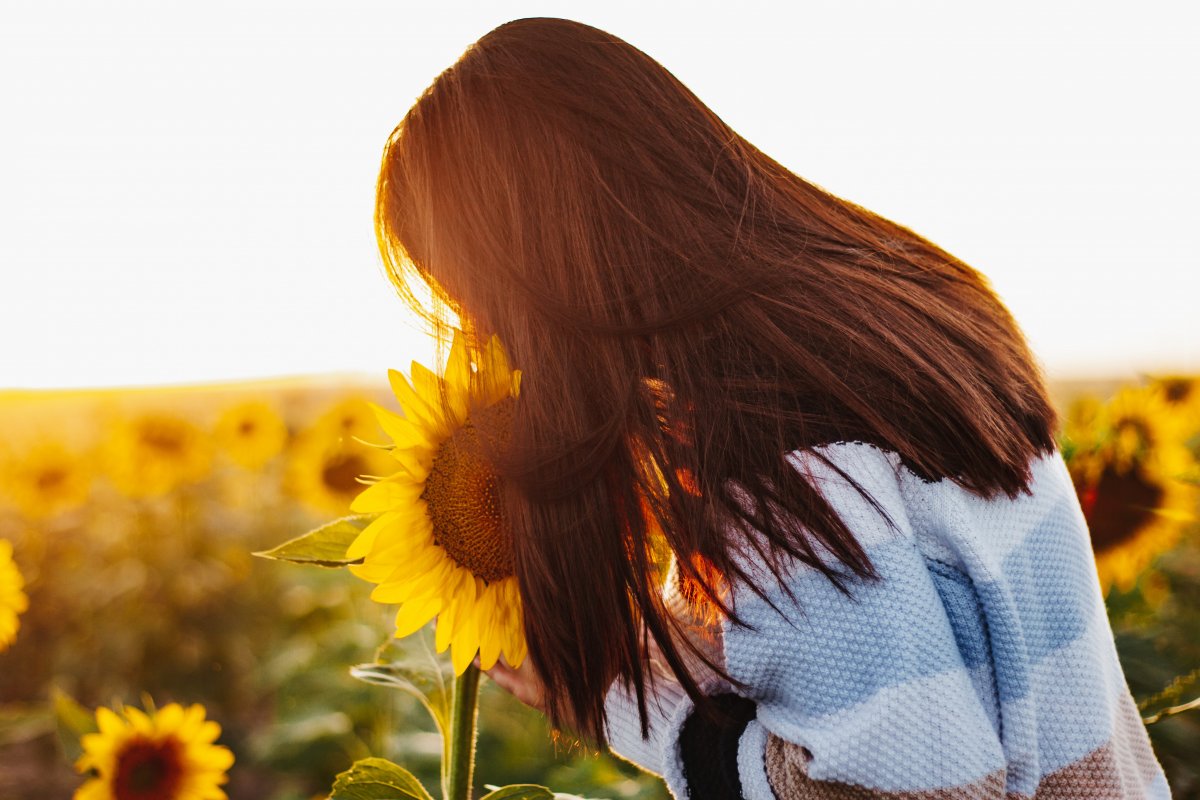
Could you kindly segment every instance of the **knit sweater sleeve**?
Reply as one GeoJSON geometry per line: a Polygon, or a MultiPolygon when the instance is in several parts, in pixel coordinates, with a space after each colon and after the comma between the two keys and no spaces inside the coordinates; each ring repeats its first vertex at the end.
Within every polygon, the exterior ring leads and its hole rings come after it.
{"type": "MultiPolygon", "coordinates": [[[[733,607],[748,627],[723,622],[719,639],[723,664],[755,711],[736,739],[736,776],[741,796],[753,800],[799,797],[1003,800],[1007,797],[1169,798],[1169,790],[1138,718],[1112,645],[1082,517],[1060,455],[1048,456],[1034,465],[1033,493],[1026,498],[983,500],[948,482],[927,483],[906,471],[894,454],[853,442],[823,450],[830,460],[804,457],[796,460],[856,536],[878,571],[878,580],[846,578],[847,594],[810,566],[790,563],[784,577],[794,601],[763,565],[748,559],[744,566],[767,594],[764,600],[745,587],[733,587],[733,607]],[[866,500],[830,462],[862,485],[878,505],[866,500]]],[[[641,738],[636,707],[625,687],[615,684],[608,694],[608,726],[612,751],[663,777],[676,800],[707,798],[689,787],[682,736],[693,708],[676,682],[662,681],[650,700],[651,736],[641,738]]],[[[702,687],[707,695],[734,691],[715,679],[702,687]]]]}

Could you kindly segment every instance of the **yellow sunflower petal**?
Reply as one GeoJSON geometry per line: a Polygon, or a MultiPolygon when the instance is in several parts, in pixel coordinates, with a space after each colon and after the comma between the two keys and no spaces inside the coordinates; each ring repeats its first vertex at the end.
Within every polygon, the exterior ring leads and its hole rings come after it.
{"type": "Polygon", "coordinates": [[[410,582],[412,598],[420,598],[436,592],[441,593],[444,598],[452,595],[446,589],[463,569],[452,560],[447,558],[421,575],[415,577],[410,582]]]}
{"type": "Polygon", "coordinates": [[[469,416],[469,406],[471,371],[470,359],[464,337],[456,333],[453,340],[450,353],[448,358],[443,382],[447,393],[446,401],[449,413],[449,424],[462,425],[469,416]]]}
{"type": "Polygon", "coordinates": [[[487,598],[482,604],[482,609],[480,613],[480,667],[485,670],[492,668],[495,664],[501,651],[503,630],[502,625],[504,616],[500,602],[500,596],[493,586],[488,586],[487,598]]]}
{"type": "Polygon", "coordinates": [[[508,635],[504,648],[506,662],[511,666],[518,667],[524,659],[526,651],[522,614],[522,609],[520,603],[519,589],[515,578],[509,578],[505,580],[507,595],[506,600],[509,619],[505,629],[508,635]]]}
{"type": "MultiPolygon", "coordinates": [[[[223,772],[229,769],[233,764],[235,759],[233,753],[226,748],[222,747],[217,748],[210,747],[208,753],[204,755],[202,763],[206,769],[223,772]]],[[[218,789],[213,791],[219,793],[211,795],[215,798],[223,797],[224,793],[218,789]]],[[[223,775],[220,783],[225,783],[223,775]]]]}
{"type": "Polygon", "coordinates": [[[418,631],[437,614],[442,604],[442,597],[435,596],[408,602],[402,605],[396,616],[396,627],[395,638],[402,638],[418,631]]]}
{"type": "Polygon", "coordinates": [[[393,552],[395,548],[418,547],[426,541],[431,530],[428,518],[420,507],[399,511],[385,512],[366,526],[347,549],[347,559],[352,560],[373,556],[372,560],[378,564],[381,560],[378,555],[393,552]]]}
{"type": "Polygon", "coordinates": [[[479,646],[478,632],[479,628],[478,619],[478,612],[481,604],[477,602],[463,608],[462,617],[458,624],[458,629],[453,636],[451,647],[451,658],[456,675],[461,675],[474,658],[479,646]]]}
{"type": "Polygon", "coordinates": [[[465,340],[463,336],[456,334],[453,338],[445,370],[445,378],[448,390],[466,393],[469,389],[469,384],[471,368],[465,340]]]}
{"type": "MultiPolygon", "coordinates": [[[[442,404],[443,400],[442,393],[445,388],[441,378],[424,366],[414,361],[412,365],[412,376],[414,392],[430,407],[433,415],[429,422],[431,430],[435,431],[439,439],[444,439],[461,420],[453,420],[447,419],[446,410],[442,404]]],[[[453,395],[453,391],[446,394],[453,395]]]]}
{"type": "Polygon", "coordinates": [[[458,616],[457,612],[462,607],[461,598],[455,597],[443,611],[439,613],[436,624],[435,633],[435,650],[439,653],[444,652],[451,642],[454,626],[458,616]]]}
{"type": "Polygon", "coordinates": [[[483,355],[483,361],[480,365],[479,374],[483,399],[486,406],[498,401],[508,395],[511,385],[511,372],[505,352],[497,337],[493,335],[486,344],[483,355]]]}
{"type": "Polygon", "coordinates": [[[364,528],[349,545],[346,552],[346,559],[355,560],[365,557],[371,550],[381,531],[389,528],[397,523],[396,514],[390,513],[383,513],[364,528]]]}
{"type": "MultiPolygon", "coordinates": [[[[202,705],[194,703],[183,710],[183,718],[179,727],[180,735],[190,739],[200,738],[206,732],[205,721],[205,710],[202,705]]],[[[215,722],[209,720],[210,724],[216,726],[215,722]]],[[[217,734],[219,734],[219,726],[217,726],[217,734]]],[[[216,738],[215,734],[212,739],[216,738]]]]}
{"type": "MultiPolygon", "coordinates": [[[[509,603],[507,587],[502,588],[502,617],[503,623],[501,629],[501,649],[504,654],[510,655],[515,651],[516,617],[514,610],[509,603]]],[[[507,579],[503,583],[507,583],[512,579],[507,579]]]]}
{"type": "Polygon", "coordinates": [[[457,568],[453,563],[443,560],[426,569],[421,570],[408,580],[392,580],[383,582],[373,590],[370,596],[373,601],[384,604],[409,602],[424,599],[435,594],[442,595],[440,591],[457,568]]]}
{"type": "Polygon", "coordinates": [[[507,651],[504,655],[505,660],[513,669],[519,669],[528,655],[528,652],[524,638],[520,638],[517,643],[517,648],[512,656],[507,651]]]}
{"type": "Polygon", "coordinates": [[[403,539],[389,544],[377,544],[376,548],[368,555],[364,563],[373,564],[386,569],[383,580],[390,581],[406,580],[417,575],[421,571],[432,568],[446,560],[446,554],[434,544],[427,525],[423,531],[418,525],[405,530],[403,539]]]}
{"type": "Polygon", "coordinates": [[[390,451],[392,458],[399,463],[415,485],[420,488],[428,476],[433,463],[434,451],[418,448],[401,448],[397,447],[390,451]]]}
{"type": "Polygon", "coordinates": [[[105,707],[97,708],[96,714],[97,724],[101,733],[107,735],[112,735],[125,729],[127,725],[117,714],[110,709],[105,707]]]}
{"type": "Polygon", "coordinates": [[[475,579],[468,571],[463,570],[456,576],[455,583],[449,589],[452,600],[439,616],[435,640],[435,648],[438,653],[444,652],[451,642],[464,616],[464,610],[472,608],[475,603],[475,579]]]}
{"type": "Polygon", "coordinates": [[[88,780],[88,781],[78,788],[73,796],[73,800],[112,800],[113,796],[107,782],[98,778],[88,780]]]}
{"type": "Polygon", "coordinates": [[[129,721],[131,727],[139,733],[146,735],[153,735],[155,724],[148,715],[139,709],[131,707],[125,707],[124,712],[126,717],[129,721]]]}
{"type": "Polygon", "coordinates": [[[438,406],[439,402],[436,394],[422,396],[421,385],[425,380],[424,375],[418,383],[418,367],[426,372],[415,360],[412,364],[413,370],[413,381],[411,385],[403,374],[393,369],[388,371],[389,381],[393,392],[403,408],[405,415],[414,426],[420,426],[427,439],[433,440],[442,438],[445,426],[438,406]]]}
{"type": "Polygon", "coordinates": [[[409,478],[394,478],[389,476],[368,486],[351,501],[350,510],[355,513],[364,514],[390,511],[412,505],[420,493],[420,485],[414,486],[409,478]]]}
{"type": "MultiPolygon", "coordinates": [[[[161,708],[155,718],[154,723],[160,733],[172,733],[178,731],[184,721],[184,715],[183,708],[177,703],[170,703],[161,708]]],[[[130,713],[138,710],[130,709],[130,713]]],[[[151,722],[148,717],[147,723],[151,722]]]]}
{"type": "Polygon", "coordinates": [[[405,558],[381,558],[378,565],[387,569],[386,574],[377,582],[382,583],[407,582],[419,576],[423,573],[436,568],[448,561],[444,551],[431,543],[424,545],[417,545],[409,548],[405,558]]]}
{"type": "Polygon", "coordinates": [[[78,771],[85,771],[92,768],[103,769],[105,764],[111,760],[117,747],[123,742],[125,737],[119,734],[88,733],[80,737],[80,744],[84,751],[76,761],[75,766],[78,771]]]}
{"type": "MultiPolygon", "coordinates": [[[[426,433],[426,429],[410,420],[382,407],[375,403],[368,401],[368,405],[376,417],[381,427],[397,446],[402,448],[415,447],[431,448],[434,444],[426,433]]],[[[401,375],[400,380],[404,380],[401,375]]]]}
{"type": "MultiPolygon", "coordinates": [[[[221,736],[221,726],[213,720],[200,720],[196,727],[196,733],[193,734],[193,739],[197,741],[206,741],[211,742],[217,740],[217,736],[221,736]]],[[[223,756],[219,757],[215,756],[212,759],[212,763],[219,763],[224,760],[223,756]]],[[[201,710],[203,715],[203,705],[201,710]]]]}
{"type": "Polygon", "coordinates": [[[494,333],[486,343],[484,352],[485,368],[502,375],[507,379],[511,371],[506,352],[498,336],[494,333]]]}
{"type": "Polygon", "coordinates": [[[393,565],[372,563],[368,561],[361,564],[351,564],[347,566],[347,570],[352,574],[365,581],[373,583],[379,583],[385,580],[389,574],[393,571],[393,565]]]}
{"type": "Polygon", "coordinates": [[[435,634],[435,648],[436,652],[441,653],[445,651],[452,641],[452,633],[455,617],[450,609],[457,609],[460,605],[457,599],[451,602],[450,608],[440,613],[437,620],[435,634]]]}
{"type": "Polygon", "coordinates": [[[513,650],[505,652],[505,658],[507,663],[514,668],[519,668],[527,655],[527,645],[523,634],[513,636],[513,650]]]}

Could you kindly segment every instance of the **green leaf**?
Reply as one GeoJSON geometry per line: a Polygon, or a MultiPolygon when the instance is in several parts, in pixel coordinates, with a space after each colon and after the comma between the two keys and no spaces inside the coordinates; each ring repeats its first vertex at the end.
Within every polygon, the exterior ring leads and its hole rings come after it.
{"type": "Polygon", "coordinates": [[[547,788],[539,785],[527,784],[518,784],[498,788],[484,796],[479,800],[554,800],[555,795],[547,788]]]}
{"type": "Polygon", "coordinates": [[[346,551],[352,542],[379,514],[350,515],[330,522],[267,551],[254,552],[255,556],[331,568],[343,567],[349,564],[361,563],[362,559],[346,559],[346,551]]]}
{"type": "Polygon", "coordinates": [[[6,745],[29,741],[55,730],[55,721],[51,710],[44,705],[6,704],[0,706],[0,749],[6,745]]]}
{"type": "Polygon", "coordinates": [[[407,770],[385,759],[377,758],[367,758],[354,763],[350,769],[337,775],[330,796],[330,800],[434,800],[416,778],[407,770]]]}
{"type": "Polygon", "coordinates": [[[73,763],[82,755],[83,751],[80,740],[84,735],[98,731],[95,716],[67,694],[57,689],[53,689],[51,695],[59,742],[68,761],[73,763]]]}
{"type": "Polygon", "coordinates": [[[445,752],[448,748],[448,737],[454,681],[453,669],[447,660],[437,657],[432,639],[432,626],[428,625],[415,635],[406,638],[402,647],[393,641],[379,649],[376,663],[362,664],[351,667],[350,672],[353,677],[370,684],[383,686],[404,692],[418,699],[430,714],[443,738],[445,752]],[[393,649],[400,650],[396,658],[388,660],[388,652],[393,649]]]}

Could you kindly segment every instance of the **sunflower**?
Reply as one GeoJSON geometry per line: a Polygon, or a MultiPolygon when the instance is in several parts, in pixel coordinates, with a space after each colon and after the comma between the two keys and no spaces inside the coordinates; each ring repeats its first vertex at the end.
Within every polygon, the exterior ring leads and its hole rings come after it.
{"type": "Polygon", "coordinates": [[[13,559],[13,549],[11,541],[0,539],[0,651],[5,650],[15,639],[20,626],[18,616],[28,608],[28,599],[24,591],[24,580],[13,559]]]}
{"type": "Polygon", "coordinates": [[[92,470],[86,460],[57,443],[48,441],[37,444],[17,457],[13,457],[5,470],[3,484],[6,495],[28,519],[48,518],[81,506],[88,498],[92,483],[92,470]]]}
{"type": "Polygon", "coordinates": [[[370,402],[367,397],[355,394],[344,397],[331,405],[318,417],[314,424],[348,438],[371,439],[377,438],[382,430],[372,410],[370,402]]]}
{"type": "Polygon", "coordinates": [[[214,433],[216,441],[235,463],[247,469],[257,470],[281,452],[287,441],[288,431],[284,421],[269,403],[257,400],[249,400],[232,406],[224,411],[218,420],[214,433]]]}
{"type": "Polygon", "coordinates": [[[1127,387],[1089,415],[1090,427],[1077,426],[1073,439],[1077,447],[1068,464],[1091,536],[1101,583],[1105,593],[1113,586],[1128,592],[1155,558],[1176,543],[1184,523],[1194,518],[1195,498],[1194,488],[1178,479],[1192,467],[1191,455],[1181,443],[1178,428],[1156,394],[1141,388],[1127,387]]]}
{"type": "Polygon", "coordinates": [[[1190,436],[1200,433],[1200,376],[1194,376],[1175,374],[1167,374],[1153,377],[1148,388],[1161,399],[1163,405],[1178,421],[1183,431],[1184,436],[1190,436]]]}
{"type": "Polygon", "coordinates": [[[108,477],[121,492],[131,497],[153,497],[167,494],[182,484],[198,481],[207,475],[211,465],[212,450],[208,437],[188,419],[164,412],[149,412],[118,423],[109,438],[106,451],[108,477]]]}
{"type": "Polygon", "coordinates": [[[226,793],[219,787],[227,781],[226,772],[234,761],[233,753],[223,746],[213,744],[221,732],[215,721],[205,719],[205,708],[197,703],[185,708],[173,703],[149,713],[128,706],[122,709],[124,718],[108,708],[97,708],[96,721],[100,732],[82,736],[83,753],[76,763],[77,771],[92,771],[92,777],[74,793],[75,800],[224,800],[226,793]]]}
{"type": "Polygon", "coordinates": [[[289,457],[286,480],[288,490],[311,509],[320,513],[346,514],[351,502],[362,490],[361,475],[381,475],[393,471],[395,463],[382,447],[374,447],[363,442],[381,438],[382,432],[365,398],[351,396],[338,401],[297,436],[289,457]]]}
{"type": "MultiPolygon", "coordinates": [[[[1125,386],[1098,409],[1095,421],[1097,433],[1113,451],[1112,455],[1122,469],[1157,449],[1171,451],[1181,447],[1185,437],[1181,421],[1159,393],[1147,387],[1125,386]]],[[[1179,454],[1171,453],[1166,466],[1174,466],[1179,454]]]]}
{"type": "Polygon", "coordinates": [[[456,332],[443,377],[413,361],[411,382],[394,370],[388,371],[391,385],[404,417],[372,404],[380,423],[395,444],[391,452],[401,469],[369,485],[351,504],[352,512],[380,514],[351,544],[346,557],[364,561],[349,568],[354,574],[377,585],[370,597],[380,603],[401,603],[396,619],[396,637],[408,636],[436,617],[436,649],[442,653],[450,646],[455,673],[462,674],[478,651],[482,669],[492,668],[502,651],[509,666],[519,666],[526,654],[520,597],[513,566],[510,535],[501,511],[498,477],[485,457],[479,431],[493,430],[505,437],[519,387],[520,371],[511,369],[497,336],[489,338],[477,368],[478,394],[470,390],[471,365],[464,341],[456,332]]]}

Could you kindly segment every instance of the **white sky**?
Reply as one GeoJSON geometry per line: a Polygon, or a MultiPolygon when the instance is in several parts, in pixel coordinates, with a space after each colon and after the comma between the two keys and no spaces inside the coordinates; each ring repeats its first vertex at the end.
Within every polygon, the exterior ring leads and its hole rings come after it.
{"type": "Polygon", "coordinates": [[[423,88],[476,38],[507,19],[537,15],[573,18],[619,35],[660,61],[743,136],[805,178],[920,232],[989,276],[1053,377],[1133,374],[1138,369],[1200,369],[1200,122],[1200,14],[1195,3],[921,2],[652,3],[648,2],[278,2],[5,1],[0,7],[0,388],[156,384],[330,372],[376,375],[432,353],[382,275],[370,225],[374,183],[384,140],[423,88]]]}

